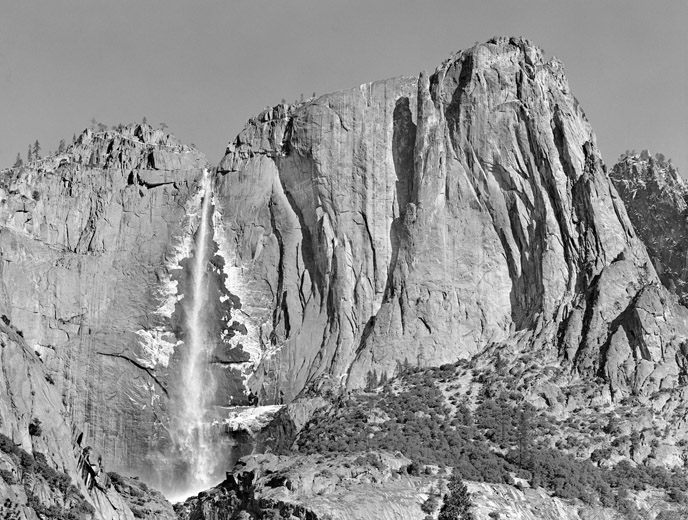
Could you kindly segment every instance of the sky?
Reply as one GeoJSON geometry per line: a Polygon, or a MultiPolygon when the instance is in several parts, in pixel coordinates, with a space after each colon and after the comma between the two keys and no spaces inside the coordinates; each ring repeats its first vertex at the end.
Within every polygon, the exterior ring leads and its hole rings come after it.
{"type": "Polygon", "coordinates": [[[0,0],[0,168],[12,165],[18,152],[25,158],[28,145],[38,139],[44,152],[56,149],[60,138],[68,141],[89,125],[92,118],[109,125],[141,121],[144,116],[154,125],[165,123],[179,139],[202,150],[213,164],[219,162],[225,148],[250,117],[269,105],[356,86],[362,83],[400,75],[416,75],[422,70],[432,71],[453,52],[498,35],[527,37],[564,64],[571,88],[593,126],[605,162],[611,167],[626,149],[647,149],[669,157],[685,177],[688,169],[688,0],[445,0],[273,0],[0,0]]]}

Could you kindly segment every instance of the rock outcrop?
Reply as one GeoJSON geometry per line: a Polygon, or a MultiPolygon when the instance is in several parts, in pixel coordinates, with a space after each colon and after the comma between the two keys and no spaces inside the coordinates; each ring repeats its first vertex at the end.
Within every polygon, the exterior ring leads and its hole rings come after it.
{"type": "MultiPolygon", "coordinates": [[[[407,471],[411,461],[384,453],[372,452],[364,455],[338,456],[278,457],[271,454],[243,458],[222,484],[175,506],[180,520],[214,520],[224,518],[269,518],[274,517],[315,520],[326,519],[339,520],[427,519],[425,510],[431,493],[436,497],[435,515],[442,503],[442,495],[446,494],[449,475],[431,467],[421,475],[410,475],[407,471]]],[[[618,511],[601,507],[590,507],[575,501],[566,501],[552,497],[542,489],[518,489],[514,486],[467,482],[473,505],[471,510],[477,520],[489,520],[495,518],[522,520],[548,519],[565,520],[611,520],[618,517],[618,511]]]]}
{"type": "Polygon", "coordinates": [[[545,60],[540,50],[527,40],[498,38],[451,56],[433,74],[382,81],[314,99],[297,106],[280,105],[255,117],[229,146],[218,168],[216,234],[224,237],[219,251],[229,267],[231,286],[245,313],[244,345],[250,344],[254,368],[249,384],[267,402],[287,401],[305,388],[361,387],[369,371],[392,374],[399,363],[437,365],[470,356],[495,343],[515,344],[516,349],[547,352],[589,379],[607,380],[610,398],[675,386],[684,372],[682,345],[688,336],[688,316],[666,293],[613,185],[605,173],[593,132],[571,91],[559,60],[545,60]]]}
{"type": "Polygon", "coordinates": [[[405,468],[411,463],[408,459],[382,454],[370,454],[362,457],[355,456],[332,458],[314,456],[297,458],[271,455],[257,455],[242,459],[221,485],[175,506],[179,518],[204,520],[228,518],[242,511],[247,514],[246,518],[264,518],[275,511],[280,517],[315,520],[327,518],[345,520],[352,519],[369,520],[422,518],[423,514],[420,507],[430,486],[430,479],[410,477],[405,468]]]}
{"type": "Polygon", "coordinates": [[[684,306],[688,301],[688,188],[675,167],[661,155],[652,156],[645,150],[642,154],[628,153],[610,170],[610,176],[626,207],[630,219],[636,231],[646,246],[653,264],[664,286],[677,296],[684,306]]]}

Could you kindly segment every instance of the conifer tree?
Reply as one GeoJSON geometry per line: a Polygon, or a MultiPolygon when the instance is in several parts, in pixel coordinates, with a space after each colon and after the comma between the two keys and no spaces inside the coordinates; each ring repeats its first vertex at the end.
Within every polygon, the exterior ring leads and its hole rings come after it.
{"type": "Polygon", "coordinates": [[[365,390],[370,391],[374,390],[377,386],[378,382],[378,376],[376,370],[372,371],[369,370],[366,375],[366,379],[365,390]]]}
{"type": "Polygon", "coordinates": [[[33,151],[33,156],[34,160],[37,160],[41,158],[40,154],[41,148],[40,144],[38,140],[36,140],[34,144],[33,151]]]}
{"type": "Polygon", "coordinates": [[[520,412],[517,437],[518,435],[519,453],[519,464],[523,465],[524,456],[527,458],[531,445],[531,436],[530,413],[529,409],[525,409],[520,412]]]}
{"type": "Polygon", "coordinates": [[[23,162],[21,158],[21,156],[18,152],[16,159],[16,160],[13,166],[15,168],[21,167],[23,164],[23,162]]]}
{"type": "Polygon", "coordinates": [[[434,486],[430,490],[428,498],[421,506],[421,510],[428,515],[432,515],[435,511],[439,505],[439,501],[437,497],[439,492],[434,486]]]}
{"type": "Polygon", "coordinates": [[[383,371],[380,376],[379,383],[380,386],[383,386],[388,383],[388,376],[386,371],[383,371]]]}
{"type": "Polygon", "coordinates": [[[65,152],[66,148],[66,144],[64,139],[61,139],[58,145],[57,153],[61,153],[65,152]]]}
{"type": "Polygon", "coordinates": [[[32,147],[30,143],[28,148],[27,155],[27,163],[30,163],[33,159],[32,147]]]}
{"type": "Polygon", "coordinates": [[[448,486],[450,492],[444,497],[442,506],[439,513],[438,520],[474,520],[474,517],[470,510],[472,506],[470,495],[458,472],[454,470],[448,486]]]}

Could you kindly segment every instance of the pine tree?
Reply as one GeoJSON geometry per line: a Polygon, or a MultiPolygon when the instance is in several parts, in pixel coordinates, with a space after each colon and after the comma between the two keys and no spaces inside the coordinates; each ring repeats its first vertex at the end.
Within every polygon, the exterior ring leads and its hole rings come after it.
{"type": "Polygon", "coordinates": [[[472,504],[470,496],[466,487],[457,471],[454,471],[448,485],[449,493],[444,497],[442,506],[439,513],[438,520],[474,520],[474,516],[470,511],[472,504]]]}
{"type": "Polygon", "coordinates": [[[366,375],[366,379],[365,390],[370,391],[374,390],[377,387],[378,377],[376,370],[372,371],[369,370],[366,375]]]}
{"type": "Polygon", "coordinates": [[[21,158],[21,155],[18,153],[13,167],[16,168],[23,166],[23,162],[21,158]]]}
{"type": "Polygon", "coordinates": [[[38,140],[36,140],[34,144],[33,151],[33,156],[34,160],[37,160],[41,158],[40,154],[41,148],[40,144],[38,140]]]}
{"type": "Polygon", "coordinates": [[[147,125],[148,123],[147,117],[145,116],[143,116],[142,123],[143,125],[147,125]]]}
{"type": "Polygon", "coordinates": [[[31,147],[30,143],[28,147],[27,158],[27,163],[30,163],[33,159],[32,145],[31,147]]]}
{"type": "Polygon", "coordinates": [[[430,490],[428,498],[421,506],[421,510],[428,515],[432,515],[435,511],[439,505],[439,501],[437,497],[439,493],[434,487],[430,490]]]}
{"type": "Polygon", "coordinates": [[[526,458],[531,446],[531,435],[530,414],[530,410],[525,409],[520,412],[518,428],[519,459],[519,464],[523,465],[524,456],[526,458]]]}
{"type": "Polygon", "coordinates": [[[61,153],[65,152],[66,148],[66,144],[64,139],[61,139],[59,142],[57,152],[60,153],[61,153]]]}
{"type": "Polygon", "coordinates": [[[388,376],[386,371],[383,371],[380,376],[379,383],[380,386],[383,386],[387,384],[388,382],[388,376]]]}

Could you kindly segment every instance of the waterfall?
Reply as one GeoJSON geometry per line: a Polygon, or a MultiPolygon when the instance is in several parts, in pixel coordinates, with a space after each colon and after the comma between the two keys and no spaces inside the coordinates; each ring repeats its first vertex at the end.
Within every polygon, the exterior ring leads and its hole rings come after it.
{"type": "Polygon", "coordinates": [[[190,294],[183,296],[191,301],[186,308],[186,328],[185,355],[181,369],[181,400],[175,425],[172,431],[173,438],[185,468],[183,478],[184,482],[180,482],[180,492],[187,496],[198,492],[215,484],[212,480],[217,458],[216,447],[214,453],[210,434],[211,422],[206,415],[214,387],[212,375],[208,369],[209,343],[203,313],[208,297],[208,278],[207,274],[209,241],[211,236],[210,222],[212,214],[211,207],[212,192],[209,171],[204,169],[202,184],[202,199],[200,221],[196,232],[194,250],[190,272],[190,294]]]}

